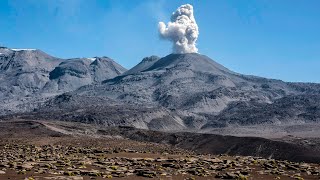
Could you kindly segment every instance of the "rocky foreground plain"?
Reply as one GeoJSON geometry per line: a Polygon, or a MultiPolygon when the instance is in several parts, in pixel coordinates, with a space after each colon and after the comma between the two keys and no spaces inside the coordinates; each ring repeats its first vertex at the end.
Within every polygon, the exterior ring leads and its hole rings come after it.
{"type": "Polygon", "coordinates": [[[320,179],[320,165],[310,163],[282,161],[248,156],[235,156],[221,155],[197,154],[191,151],[184,150],[167,145],[151,143],[138,142],[129,140],[114,138],[73,137],[69,136],[65,137],[52,137],[27,139],[21,138],[11,138],[1,139],[0,152],[0,179],[23,179],[27,180],[46,179],[68,179],[72,180],[93,179],[144,179],[148,178],[161,179],[227,179],[239,179],[243,180],[250,179],[296,179],[300,180],[305,179],[320,179]]]}
{"type": "Polygon", "coordinates": [[[244,180],[247,179],[320,179],[320,168],[319,164],[298,163],[253,157],[218,155],[203,155],[167,146],[155,144],[136,142],[124,140],[111,140],[108,144],[106,140],[82,138],[63,138],[59,143],[56,138],[54,145],[40,145],[24,144],[17,140],[2,142],[0,153],[0,179],[25,179],[29,180],[38,179],[68,179],[72,180],[93,179],[118,178],[127,179],[142,179],[146,178],[165,179],[238,179],[244,180]],[[97,147],[95,141],[105,141],[105,147],[97,147]],[[83,147],[81,141],[86,141],[83,147]]]}
{"type": "MultiPolygon", "coordinates": [[[[271,179],[320,179],[320,164],[316,163],[292,162],[284,160],[276,160],[272,158],[266,158],[250,156],[242,156],[222,154],[206,154],[177,147],[165,142],[157,143],[142,141],[138,141],[119,136],[105,136],[93,134],[94,129],[88,129],[92,126],[85,126],[86,133],[79,133],[82,131],[75,131],[71,132],[61,128],[72,124],[58,123],[52,123],[37,121],[0,121],[0,172],[0,179],[40,180],[45,179],[59,180],[116,179],[171,179],[183,180],[188,179],[238,179],[242,180],[271,179]],[[89,130],[93,132],[87,132],[89,130]]],[[[82,127],[79,124],[74,124],[74,129],[82,127]]],[[[139,132],[134,135],[137,136],[139,132]]]]}

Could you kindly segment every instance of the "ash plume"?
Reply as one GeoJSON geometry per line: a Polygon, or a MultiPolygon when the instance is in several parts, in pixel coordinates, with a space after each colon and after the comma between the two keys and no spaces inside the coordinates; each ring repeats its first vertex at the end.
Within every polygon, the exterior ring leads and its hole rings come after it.
{"type": "Polygon", "coordinates": [[[158,28],[160,35],[161,38],[169,40],[173,42],[173,53],[183,54],[186,53],[197,53],[198,51],[197,46],[196,48],[196,43],[199,33],[198,26],[195,20],[193,13],[193,6],[189,4],[184,4],[186,5],[182,5],[171,15],[171,20],[167,25],[163,22],[159,22],[158,28]]]}

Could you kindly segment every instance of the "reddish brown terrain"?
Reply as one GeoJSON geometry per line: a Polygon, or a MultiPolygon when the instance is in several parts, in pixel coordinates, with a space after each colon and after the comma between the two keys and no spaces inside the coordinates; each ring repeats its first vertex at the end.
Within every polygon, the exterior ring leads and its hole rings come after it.
{"type": "Polygon", "coordinates": [[[270,158],[247,156],[220,154],[200,153],[188,147],[177,144],[175,146],[170,138],[162,142],[146,142],[147,138],[139,141],[133,140],[135,135],[136,139],[149,135],[149,141],[156,140],[160,135],[155,132],[149,132],[134,130],[128,127],[116,128],[103,131],[96,127],[83,124],[76,124],[61,122],[57,122],[25,121],[22,120],[18,121],[6,121],[0,122],[1,131],[0,134],[0,179],[103,179],[107,178],[126,179],[143,179],[147,178],[162,179],[250,179],[320,179],[320,165],[316,163],[292,162],[284,160],[277,160],[270,158]],[[127,136],[123,131],[127,130],[127,136]],[[156,139],[150,139],[152,135],[156,139]]]}

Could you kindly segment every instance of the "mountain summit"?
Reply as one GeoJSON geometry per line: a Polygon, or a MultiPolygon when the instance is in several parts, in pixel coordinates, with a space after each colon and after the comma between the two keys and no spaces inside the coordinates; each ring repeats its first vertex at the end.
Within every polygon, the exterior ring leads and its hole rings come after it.
{"type": "Polygon", "coordinates": [[[155,56],[144,58],[139,64],[127,71],[113,60],[105,57],[62,59],[53,57],[39,50],[29,49],[18,49],[0,48],[0,105],[1,114],[6,115],[24,112],[26,116],[31,116],[31,118],[54,119],[100,124],[106,126],[116,126],[120,125],[133,126],[138,128],[171,131],[176,130],[210,131],[210,129],[230,126],[261,125],[269,124],[273,125],[288,124],[314,123],[320,121],[320,85],[309,83],[290,83],[277,80],[239,74],[228,69],[206,56],[194,53],[180,54],[171,54],[162,58],[155,56]]]}
{"type": "Polygon", "coordinates": [[[311,114],[320,113],[317,108],[311,111],[312,107],[320,107],[318,103],[311,99],[319,99],[320,86],[316,84],[300,83],[289,83],[277,80],[239,74],[231,71],[204,55],[192,53],[188,54],[171,54],[163,58],[151,57],[143,59],[141,63],[119,76],[104,81],[100,84],[94,84],[82,87],[74,91],[49,101],[40,108],[39,112],[49,109],[59,111],[60,116],[47,112],[46,117],[62,118],[65,120],[91,122],[106,125],[127,125],[140,128],[162,130],[205,130],[218,127],[225,127],[231,125],[248,125],[290,123],[304,123],[320,121],[311,114]],[[272,111],[277,111],[277,113],[268,113],[272,111]]]}
{"type": "Polygon", "coordinates": [[[62,93],[75,90],[82,86],[94,83],[99,83],[104,80],[115,77],[126,71],[125,69],[111,59],[106,57],[87,58],[62,59],[51,56],[39,50],[33,49],[12,49],[4,47],[0,47],[0,102],[2,102],[0,106],[0,114],[10,114],[23,111],[31,111],[39,102],[43,102],[48,98],[62,93]]]}
{"type": "Polygon", "coordinates": [[[63,62],[58,65],[54,70],[49,73],[50,83],[49,81],[43,91],[50,92],[66,92],[74,90],[82,86],[91,84],[96,83],[100,83],[101,81],[115,77],[121,74],[127,70],[121,66],[111,59],[106,57],[96,57],[91,59],[86,58],[82,58],[70,59],[63,62]]]}

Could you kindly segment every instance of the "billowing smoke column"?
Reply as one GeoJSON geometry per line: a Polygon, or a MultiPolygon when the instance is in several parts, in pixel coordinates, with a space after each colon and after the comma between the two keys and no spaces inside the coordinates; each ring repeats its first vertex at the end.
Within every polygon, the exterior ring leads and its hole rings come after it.
{"type": "Polygon", "coordinates": [[[199,51],[196,47],[196,43],[199,33],[198,26],[195,20],[193,13],[193,6],[189,4],[186,4],[181,6],[173,13],[171,17],[171,21],[166,26],[164,22],[159,22],[159,27],[158,25],[160,35],[162,39],[167,39],[173,42],[173,52],[176,53],[180,54],[187,53],[196,53],[199,51]]]}

